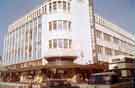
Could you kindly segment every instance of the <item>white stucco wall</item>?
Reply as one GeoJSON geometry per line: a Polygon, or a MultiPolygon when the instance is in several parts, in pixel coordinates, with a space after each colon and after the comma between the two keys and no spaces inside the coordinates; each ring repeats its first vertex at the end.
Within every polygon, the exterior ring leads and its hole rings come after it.
{"type": "Polygon", "coordinates": [[[78,63],[82,64],[86,64],[90,62],[93,63],[92,56],[91,41],[90,26],[89,17],[89,13],[88,0],[72,0],[71,9],[72,26],[73,33],[72,31],[73,39],[73,45],[76,50],[77,48],[78,53],[78,57],[76,61],[78,63]]]}
{"type": "Polygon", "coordinates": [[[69,14],[59,13],[47,14],[49,15],[44,15],[42,21],[43,22],[42,29],[42,57],[43,57],[47,54],[48,50],[48,40],[53,39],[61,38],[65,38],[72,39],[72,50],[74,50],[77,56],[77,60],[75,62],[80,64],[84,64],[93,63],[92,56],[91,39],[90,29],[89,14],[88,1],[86,0],[72,0],[71,3],[71,12],[69,14]],[[67,20],[71,21],[71,32],[49,32],[48,29],[48,22],[55,20],[67,20]]]}

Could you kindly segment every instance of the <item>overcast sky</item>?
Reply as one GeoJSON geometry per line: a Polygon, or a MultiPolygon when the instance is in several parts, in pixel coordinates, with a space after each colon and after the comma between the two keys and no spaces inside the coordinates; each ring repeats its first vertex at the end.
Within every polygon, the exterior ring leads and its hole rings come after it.
{"type": "MultiPolygon", "coordinates": [[[[135,32],[135,0],[94,0],[95,12],[107,19],[120,26],[126,30],[130,32],[135,32]]],[[[2,55],[3,43],[4,34],[7,32],[7,28],[9,24],[13,22],[15,20],[22,16],[36,6],[39,5],[41,0],[0,0],[0,55],[2,55]]]]}

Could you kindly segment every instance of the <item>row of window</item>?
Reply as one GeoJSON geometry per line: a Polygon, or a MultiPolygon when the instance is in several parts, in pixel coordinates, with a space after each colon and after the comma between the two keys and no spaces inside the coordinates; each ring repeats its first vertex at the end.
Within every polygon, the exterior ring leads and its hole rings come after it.
{"type": "MultiPolygon", "coordinates": [[[[70,12],[70,3],[69,3],[65,1],[53,1],[55,2],[50,2],[49,5],[49,10],[50,14],[51,12],[62,11],[66,11],[70,12]]],[[[45,8],[44,7],[44,9],[45,9],[45,8]]]]}
{"type": "MultiPolygon", "coordinates": [[[[111,41],[111,36],[108,34],[105,33],[103,34],[104,40],[109,41],[111,41]]],[[[96,33],[96,38],[101,39],[102,37],[102,32],[98,30],[97,29],[95,35],[96,33]]]]}
{"type": "Polygon", "coordinates": [[[121,44],[123,46],[127,47],[131,47],[133,46],[125,41],[119,39],[115,37],[112,37],[111,35],[104,33],[103,34],[103,38],[102,36],[102,32],[98,30],[96,30],[95,35],[96,33],[96,38],[99,39],[105,38],[104,39],[105,41],[112,42],[112,41],[116,44],[121,44]]]}
{"type": "Polygon", "coordinates": [[[113,50],[115,55],[119,55],[126,54],[120,51],[111,49],[112,48],[108,48],[101,46],[97,45],[96,48],[96,52],[99,54],[103,54],[103,50],[104,50],[106,55],[112,56],[113,54],[113,50]]]}
{"type": "MultiPolygon", "coordinates": [[[[4,59],[5,57],[9,63],[10,61],[10,60],[12,60],[11,58],[17,59],[17,61],[19,61],[27,58],[31,59],[29,58],[37,58],[41,56],[40,53],[41,55],[41,28],[42,30],[41,25],[41,17],[37,17],[39,18],[36,18],[19,27],[18,27],[13,31],[9,33],[6,40],[5,41],[4,47],[5,47],[4,55],[4,59]]],[[[12,62],[10,63],[14,62],[16,61],[11,61],[12,62]]]]}
{"type": "Polygon", "coordinates": [[[49,31],[70,31],[71,29],[71,22],[66,20],[57,20],[49,22],[49,31]]]}
{"type": "Polygon", "coordinates": [[[25,23],[25,20],[29,21],[38,17],[42,15],[43,14],[45,14],[55,12],[70,12],[70,2],[64,1],[53,1],[55,2],[51,2],[42,6],[42,7],[36,9],[29,14],[26,18],[27,19],[21,19],[21,23],[18,19],[19,22],[16,22],[16,24],[12,24],[11,27],[11,28],[15,26],[16,25],[22,25],[23,23],[24,21],[25,23]]]}
{"type": "Polygon", "coordinates": [[[71,48],[72,40],[68,39],[52,39],[54,40],[49,40],[49,48],[71,48]]]}

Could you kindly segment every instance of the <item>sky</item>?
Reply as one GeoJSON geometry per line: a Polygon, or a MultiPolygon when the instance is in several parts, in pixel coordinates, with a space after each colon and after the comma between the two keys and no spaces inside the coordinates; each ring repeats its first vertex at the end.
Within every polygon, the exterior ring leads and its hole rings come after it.
{"type": "MultiPolygon", "coordinates": [[[[132,33],[135,32],[135,0],[94,0],[95,13],[102,16],[107,19],[123,28],[128,31],[132,33]]],[[[10,24],[14,21],[20,17],[24,15],[32,9],[41,3],[41,0],[0,0],[0,55],[2,55],[3,45],[4,36],[7,32],[8,26],[10,24]]]]}

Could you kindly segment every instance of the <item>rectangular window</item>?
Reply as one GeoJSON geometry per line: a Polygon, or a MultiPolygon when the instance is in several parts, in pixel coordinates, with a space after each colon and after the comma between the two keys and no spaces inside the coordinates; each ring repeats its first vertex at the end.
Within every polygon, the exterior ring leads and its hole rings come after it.
{"type": "Polygon", "coordinates": [[[46,14],[46,6],[47,5],[43,6],[42,10],[43,8],[43,14],[46,14]]]}
{"type": "Polygon", "coordinates": [[[63,30],[66,31],[67,29],[67,21],[63,21],[63,30]]]}
{"type": "Polygon", "coordinates": [[[52,40],[49,40],[49,48],[52,48],[52,40]]]}
{"type": "Polygon", "coordinates": [[[71,28],[71,22],[69,22],[68,25],[68,29],[70,32],[71,28]]]}
{"type": "Polygon", "coordinates": [[[53,48],[57,48],[57,40],[55,40],[57,39],[53,40],[53,48]]]}
{"type": "Polygon", "coordinates": [[[109,34],[105,34],[104,32],[104,40],[108,41],[109,43],[111,40],[111,36],[109,34]]]}
{"type": "Polygon", "coordinates": [[[112,50],[109,48],[105,48],[105,51],[106,55],[110,55],[108,56],[112,55],[112,50]]]}
{"type": "Polygon", "coordinates": [[[53,2],[53,11],[56,11],[56,2],[53,2]]]}
{"type": "Polygon", "coordinates": [[[49,11],[51,14],[52,10],[52,6],[51,5],[53,4],[49,3],[49,11]]]}
{"type": "Polygon", "coordinates": [[[96,51],[98,54],[102,54],[103,50],[103,47],[98,45],[96,47],[96,51]]]}
{"type": "Polygon", "coordinates": [[[69,40],[69,48],[71,48],[72,40],[69,40]]]}
{"type": "Polygon", "coordinates": [[[119,39],[115,37],[114,36],[113,40],[115,44],[119,44],[119,39]]]}
{"type": "Polygon", "coordinates": [[[53,30],[56,30],[57,28],[57,21],[53,21],[53,30]]]}
{"type": "Polygon", "coordinates": [[[60,39],[58,41],[58,46],[59,48],[63,48],[63,41],[64,40],[60,39]]]}
{"type": "Polygon", "coordinates": [[[68,10],[70,13],[70,3],[68,3],[68,10]]]}
{"type": "Polygon", "coordinates": [[[64,48],[68,48],[68,43],[67,39],[64,39],[64,48]]]}
{"type": "Polygon", "coordinates": [[[49,22],[49,31],[52,31],[52,22],[49,22]]]}
{"type": "Polygon", "coordinates": [[[96,38],[101,39],[102,37],[102,32],[98,30],[97,29],[95,35],[96,33],[96,38]]]}
{"type": "Polygon", "coordinates": [[[63,10],[66,11],[66,1],[63,1],[63,10]]]}
{"type": "Polygon", "coordinates": [[[122,53],[120,51],[116,50],[115,51],[115,55],[120,55],[122,53]]]}
{"type": "Polygon", "coordinates": [[[60,1],[58,1],[58,9],[62,9],[62,2],[60,1]]]}
{"type": "Polygon", "coordinates": [[[62,30],[62,21],[58,21],[58,30],[62,30]]]}

